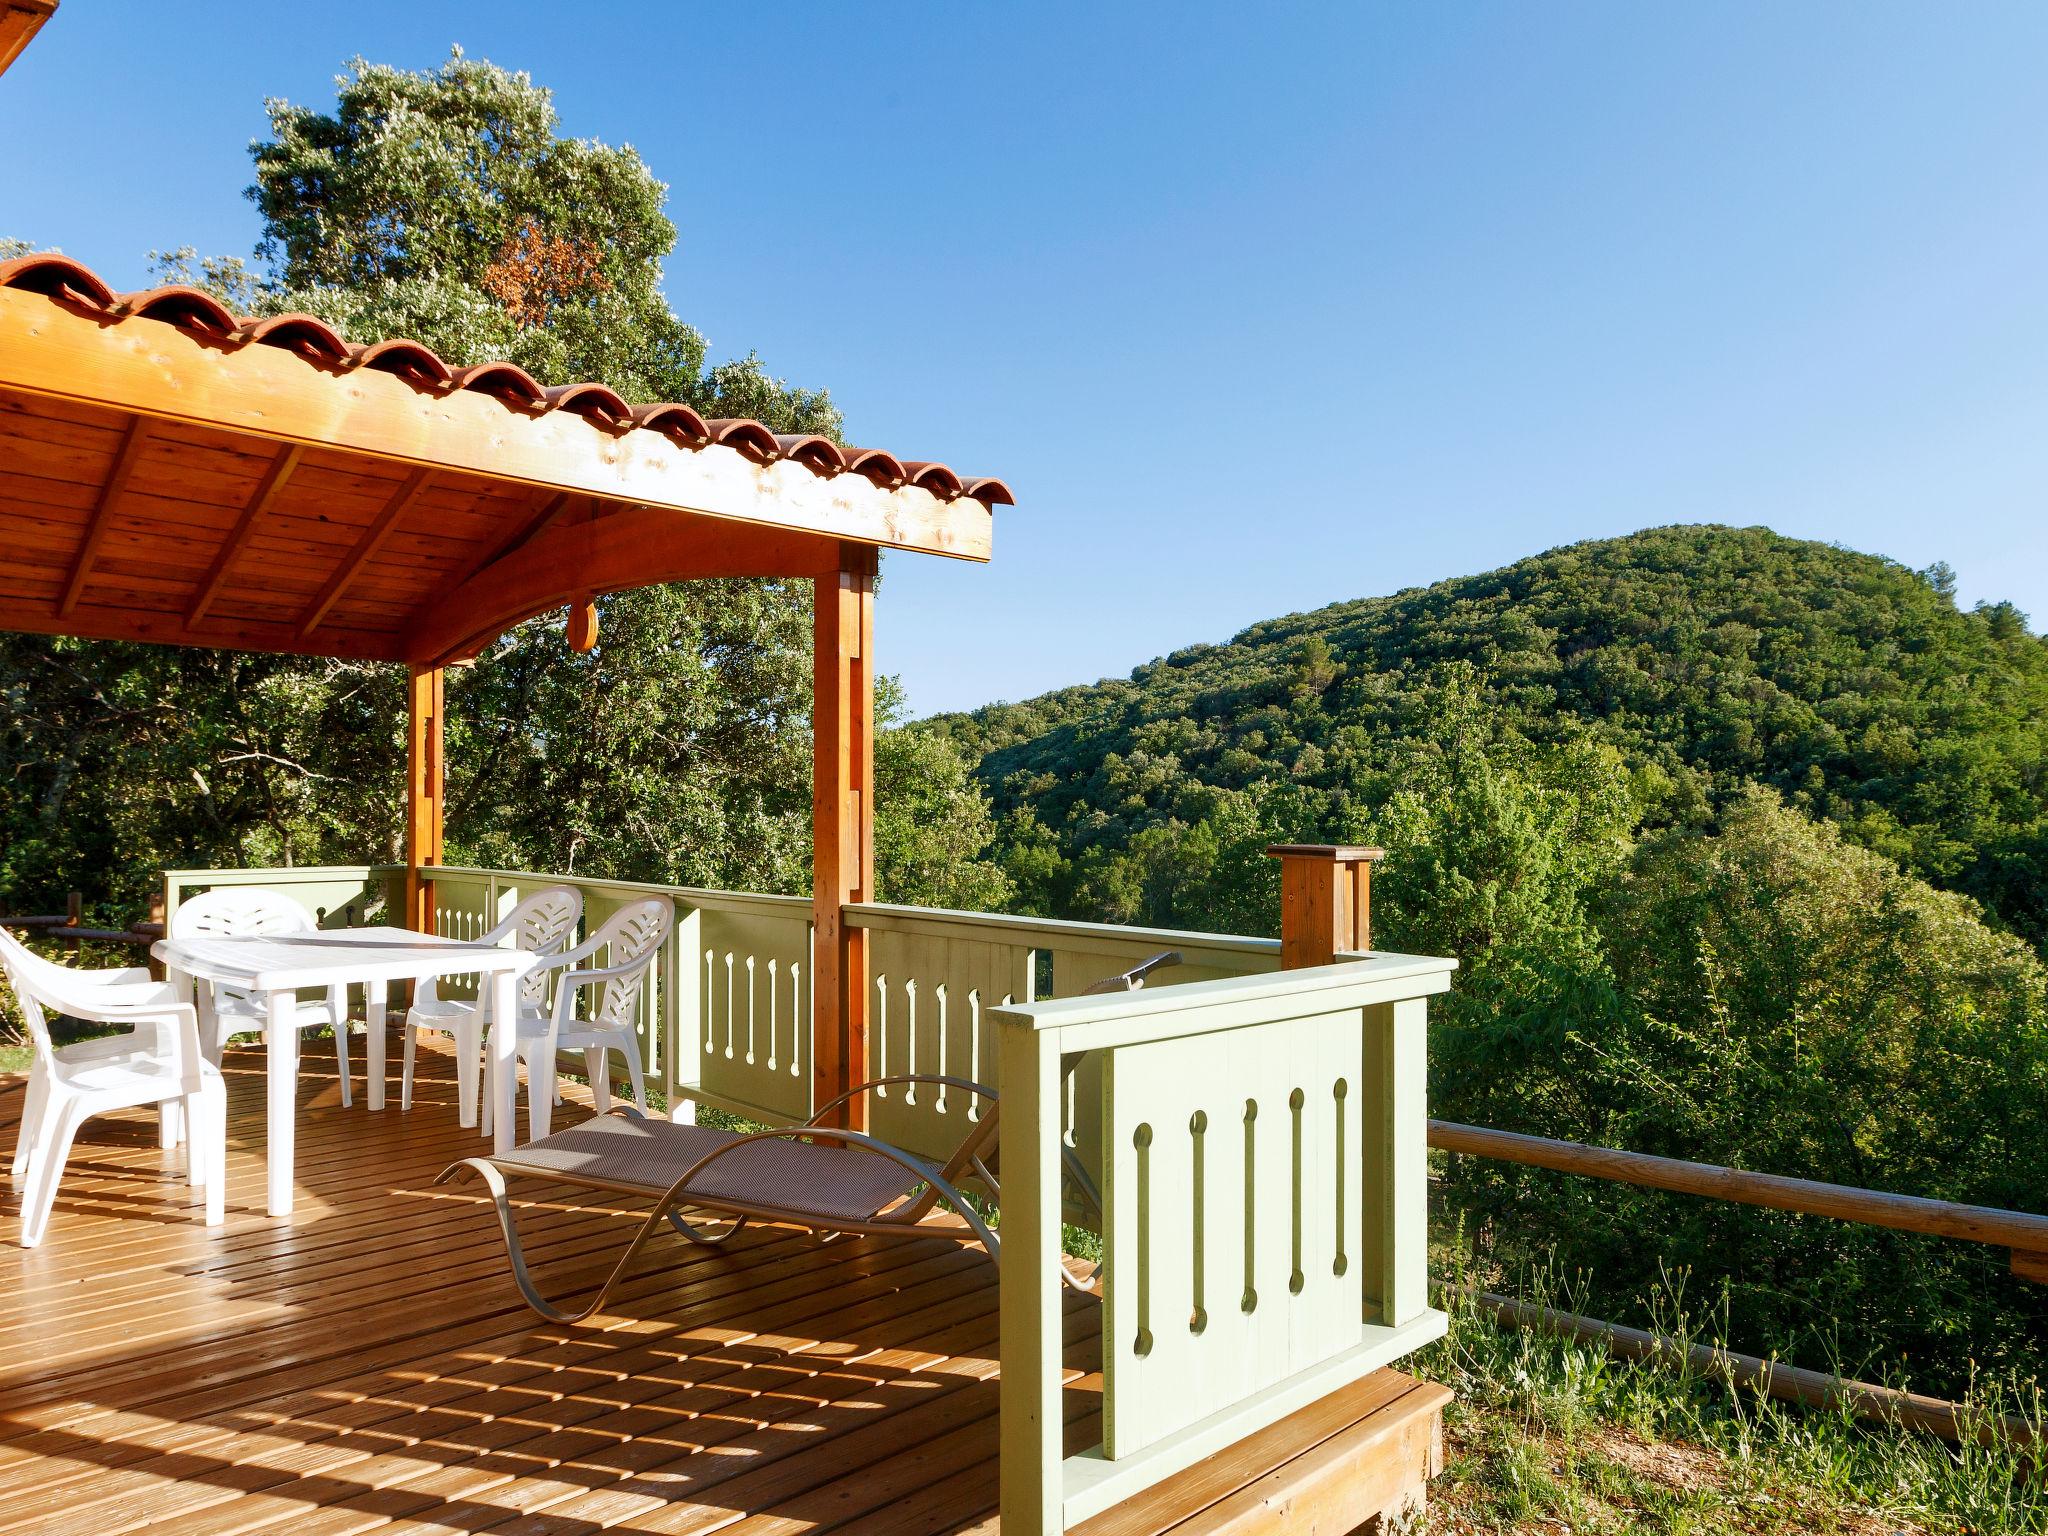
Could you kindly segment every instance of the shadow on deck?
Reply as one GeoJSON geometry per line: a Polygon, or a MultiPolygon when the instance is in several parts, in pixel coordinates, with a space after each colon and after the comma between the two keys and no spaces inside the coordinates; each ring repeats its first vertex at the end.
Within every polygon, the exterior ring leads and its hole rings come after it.
{"type": "MultiPolygon", "coordinates": [[[[383,1112],[341,1108],[331,1055],[314,1046],[301,1064],[297,1210],[287,1219],[264,1215],[262,1052],[231,1051],[228,1224],[210,1233],[149,1111],[92,1120],[79,1135],[46,1242],[32,1253],[16,1247],[19,1202],[10,1187],[0,1208],[0,1533],[344,1536],[353,1532],[943,1532],[996,1530],[996,1271],[979,1252],[944,1241],[818,1240],[794,1229],[752,1229],[722,1251],[657,1241],[599,1318],[567,1328],[535,1319],[512,1289],[489,1205],[473,1185],[433,1187],[436,1172],[486,1143],[457,1125],[449,1057],[424,1050],[414,1110],[399,1112],[395,1081],[383,1112]]],[[[1369,1499],[1371,1447],[1395,1438],[1406,1463],[1432,1456],[1438,1392],[1384,1370],[1152,1493],[1089,1523],[1102,1533],[1294,1526],[1302,1493],[1287,1470],[1323,1458],[1325,1483],[1369,1499]]],[[[539,1284],[556,1296],[598,1283],[639,1221],[635,1210],[570,1191],[520,1210],[539,1284]]],[[[1099,1318],[1094,1300],[1071,1296],[1067,1313],[1070,1448],[1099,1439],[1099,1318]]],[[[10,1147],[22,1097],[17,1079],[0,1086],[0,1142],[10,1147]]],[[[584,1089],[571,1083],[559,1125],[589,1112],[584,1089]]]]}

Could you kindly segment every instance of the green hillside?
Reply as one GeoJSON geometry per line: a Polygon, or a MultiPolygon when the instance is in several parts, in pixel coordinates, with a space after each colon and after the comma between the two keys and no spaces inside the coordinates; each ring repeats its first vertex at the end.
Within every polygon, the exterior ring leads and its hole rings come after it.
{"type": "MultiPolygon", "coordinates": [[[[1568,547],[1487,574],[1273,621],[1098,684],[929,723],[974,757],[997,814],[996,860],[1021,907],[1056,915],[1271,933],[1278,916],[1273,840],[1368,840],[1388,848],[1374,888],[1375,940],[1381,947],[1458,956],[1458,984],[1431,1012],[1431,1095],[1444,1118],[1897,1192],[2039,1210],[2048,1140],[2048,970],[2038,954],[2048,897],[2048,649],[2010,606],[1958,612],[1944,575],[1753,529],[1684,526],[1568,547]]],[[[1582,1311],[1667,1325],[1679,1310],[1748,1350],[1878,1371],[1958,1392],[1975,1367],[2031,1375],[2048,1355],[2048,1289],[2015,1280],[1997,1251],[1450,1158],[1443,1202],[1503,1284],[1531,1264],[1583,1277],[1582,1311]]]]}
{"type": "Polygon", "coordinates": [[[2004,924],[2040,942],[2048,926],[2048,646],[2009,604],[1959,612],[1944,572],[1916,573],[1894,562],[1751,528],[1668,527],[1554,550],[1497,571],[1264,622],[1221,645],[1195,645],[1115,679],[936,722],[972,753],[1008,827],[1001,852],[1028,903],[1067,915],[1148,916],[1213,927],[1200,892],[1147,889],[1149,870],[1111,867],[1135,845],[1232,810],[1200,790],[1253,793],[1275,831],[1293,837],[1370,835],[1415,737],[1432,732],[1450,694],[1468,686],[1487,731],[1511,730],[1536,744],[1603,743],[1622,754],[1650,825],[1702,820],[1716,795],[1754,780],[1937,885],[1976,896],[2004,924]],[[1041,855],[1054,848],[1074,862],[1066,870],[1041,855]]]}

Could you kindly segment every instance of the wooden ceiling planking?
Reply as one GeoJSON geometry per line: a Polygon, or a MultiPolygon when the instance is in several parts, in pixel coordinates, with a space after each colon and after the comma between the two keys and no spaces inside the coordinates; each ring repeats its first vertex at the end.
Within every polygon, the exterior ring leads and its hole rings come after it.
{"type": "Polygon", "coordinates": [[[16,391],[0,390],[0,423],[16,417],[32,420],[75,425],[119,433],[134,414],[82,401],[61,399],[16,391]]]}

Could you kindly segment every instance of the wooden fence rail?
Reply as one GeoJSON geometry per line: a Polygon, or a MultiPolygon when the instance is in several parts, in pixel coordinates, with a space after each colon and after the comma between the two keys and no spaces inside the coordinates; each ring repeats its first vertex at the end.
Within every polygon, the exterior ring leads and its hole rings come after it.
{"type": "Polygon", "coordinates": [[[1975,1242],[2010,1249],[2013,1274],[2029,1280],[2048,1283],[2048,1216],[1890,1193],[1600,1147],[1432,1119],[1429,1125],[1429,1145],[1442,1150],[1724,1201],[1832,1218],[1854,1223],[1975,1242]]]}

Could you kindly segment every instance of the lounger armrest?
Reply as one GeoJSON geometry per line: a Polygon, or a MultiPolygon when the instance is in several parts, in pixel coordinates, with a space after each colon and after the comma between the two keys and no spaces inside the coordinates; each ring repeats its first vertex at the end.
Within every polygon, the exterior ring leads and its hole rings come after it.
{"type": "Polygon", "coordinates": [[[815,1127],[830,1113],[858,1096],[880,1088],[899,1085],[926,1084],[949,1087],[973,1094],[991,1103],[999,1102],[999,1093],[987,1087],[961,1077],[933,1074],[900,1074],[869,1080],[856,1085],[820,1107],[806,1124],[815,1127]]]}

